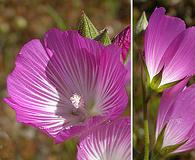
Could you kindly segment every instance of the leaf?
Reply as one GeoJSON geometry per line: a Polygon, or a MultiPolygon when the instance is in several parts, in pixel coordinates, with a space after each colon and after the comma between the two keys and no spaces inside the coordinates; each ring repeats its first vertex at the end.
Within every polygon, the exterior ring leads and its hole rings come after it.
{"type": "Polygon", "coordinates": [[[98,34],[98,31],[87,16],[86,15],[83,11],[78,25],[78,32],[84,37],[85,37],[93,39],[98,36],[99,32],[98,34]]]}

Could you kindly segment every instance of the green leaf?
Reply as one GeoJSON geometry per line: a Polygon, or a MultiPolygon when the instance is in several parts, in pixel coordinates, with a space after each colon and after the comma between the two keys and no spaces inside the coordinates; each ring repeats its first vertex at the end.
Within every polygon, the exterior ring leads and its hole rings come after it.
{"type": "Polygon", "coordinates": [[[98,36],[99,32],[98,34],[98,31],[87,16],[86,15],[83,11],[78,25],[78,32],[84,37],[85,37],[93,39],[98,36]]]}
{"type": "Polygon", "coordinates": [[[146,29],[148,25],[147,17],[146,16],[145,12],[143,12],[140,18],[137,23],[136,28],[136,29],[135,33],[138,34],[143,31],[146,30],[146,29]]]}
{"type": "Polygon", "coordinates": [[[97,41],[98,41],[102,42],[105,46],[111,44],[111,41],[108,35],[108,33],[107,29],[104,29],[103,32],[98,35],[95,39],[97,41]]]}

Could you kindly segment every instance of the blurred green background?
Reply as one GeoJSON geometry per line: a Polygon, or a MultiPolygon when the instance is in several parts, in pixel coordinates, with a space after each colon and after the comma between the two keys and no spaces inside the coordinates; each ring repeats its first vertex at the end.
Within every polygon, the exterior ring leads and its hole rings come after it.
{"type": "MultiPolygon", "coordinates": [[[[134,77],[134,90],[133,88],[134,94],[134,99],[133,97],[134,103],[134,132],[133,136],[134,142],[134,159],[137,160],[141,160],[143,159],[144,141],[143,121],[142,112],[142,102],[141,81],[140,64],[140,59],[139,54],[143,53],[143,40],[144,34],[142,33],[138,35],[134,35],[134,48],[133,52],[134,62],[134,73],[133,71],[134,77]]],[[[134,31],[137,22],[143,11],[145,11],[148,19],[149,19],[149,17],[152,13],[155,8],[155,7],[159,7],[161,6],[166,8],[168,16],[169,15],[176,16],[181,18],[186,21],[187,26],[191,26],[195,25],[195,0],[134,0],[133,13],[134,14],[133,21],[134,31]]],[[[151,143],[154,143],[155,133],[155,124],[158,107],[161,94],[153,96],[153,97],[149,104],[149,117],[150,133],[151,143]]],[[[166,159],[173,160],[195,160],[195,151],[191,151],[193,152],[184,153],[180,155],[173,156],[166,159]]]]}
{"type": "Polygon", "coordinates": [[[57,27],[63,29],[75,29],[82,10],[84,10],[98,29],[100,30],[107,26],[111,37],[121,30],[130,23],[130,4],[129,0],[50,0],[0,0],[0,100],[0,160],[72,160],[76,159],[76,142],[72,140],[62,143],[64,144],[55,145],[53,141],[39,131],[31,127],[25,126],[15,121],[15,112],[6,105],[1,99],[6,96],[6,78],[13,68],[16,55],[24,43],[34,38],[41,38],[47,30],[53,27],[57,27]]]}

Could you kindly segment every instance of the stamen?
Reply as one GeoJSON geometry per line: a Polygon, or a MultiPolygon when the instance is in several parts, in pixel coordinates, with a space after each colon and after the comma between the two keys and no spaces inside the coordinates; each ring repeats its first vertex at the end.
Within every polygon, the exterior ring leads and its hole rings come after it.
{"type": "Polygon", "coordinates": [[[77,109],[83,105],[82,99],[81,96],[76,93],[75,92],[71,98],[70,96],[70,100],[75,108],[77,108],[77,109]]]}

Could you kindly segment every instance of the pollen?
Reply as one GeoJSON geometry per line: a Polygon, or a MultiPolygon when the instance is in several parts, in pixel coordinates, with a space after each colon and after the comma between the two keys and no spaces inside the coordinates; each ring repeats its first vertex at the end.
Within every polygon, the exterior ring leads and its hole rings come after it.
{"type": "Polygon", "coordinates": [[[73,97],[70,97],[70,101],[71,101],[74,107],[78,109],[82,104],[82,100],[81,96],[76,93],[71,96],[73,97]]]}

